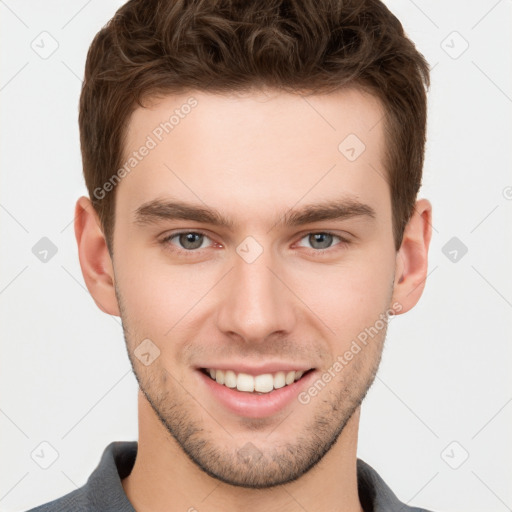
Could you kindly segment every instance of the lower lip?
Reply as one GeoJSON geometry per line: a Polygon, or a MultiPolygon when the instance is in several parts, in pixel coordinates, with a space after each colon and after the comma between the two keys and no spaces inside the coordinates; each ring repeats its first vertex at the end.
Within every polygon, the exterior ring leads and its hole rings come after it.
{"type": "Polygon", "coordinates": [[[204,383],[209,391],[222,406],[232,413],[249,418],[260,418],[270,416],[279,412],[296,400],[298,395],[303,389],[307,387],[315,375],[316,371],[311,371],[294,383],[272,391],[268,393],[263,393],[259,395],[255,393],[241,392],[223,385],[219,384],[200,370],[197,370],[201,379],[204,383]]]}

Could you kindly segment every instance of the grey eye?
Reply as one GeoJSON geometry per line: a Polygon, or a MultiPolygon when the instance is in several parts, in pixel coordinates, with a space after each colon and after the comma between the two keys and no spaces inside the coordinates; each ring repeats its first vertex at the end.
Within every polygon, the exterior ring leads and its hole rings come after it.
{"type": "Polygon", "coordinates": [[[309,244],[313,249],[317,249],[321,250],[323,249],[327,249],[331,247],[333,242],[333,239],[338,237],[329,233],[311,233],[307,235],[301,240],[307,239],[309,244]]]}
{"type": "Polygon", "coordinates": [[[200,233],[190,232],[186,233],[181,233],[174,236],[179,237],[179,243],[184,249],[191,250],[197,249],[201,247],[204,239],[204,235],[200,233]]]}

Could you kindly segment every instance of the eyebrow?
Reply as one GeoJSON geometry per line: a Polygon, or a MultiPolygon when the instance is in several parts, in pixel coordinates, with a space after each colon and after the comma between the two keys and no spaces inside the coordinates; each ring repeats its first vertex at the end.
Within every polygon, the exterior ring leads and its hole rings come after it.
{"type": "MultiPolygon", "coordinates": [[[[176,220],[181,219],[223,227],[233,230],[235,226],[235,222],[215,209],[205,206],[188,203],[178,200],[170,200],[154,199],[143,204],[134,211],[136,224],[142,225],[153,224],[162,221],[176,220]]],[[[333,200],[320,203],[306,205],[298,209],[291,209],[284,213],[273,227],[280,226],[295,227],[306,224],[329,220],[342,220],[357,217],[367,218],[371,220],[376,219],[376,212],[372,207],[353,198],[345,198],[338,200],[333,200]]]]}

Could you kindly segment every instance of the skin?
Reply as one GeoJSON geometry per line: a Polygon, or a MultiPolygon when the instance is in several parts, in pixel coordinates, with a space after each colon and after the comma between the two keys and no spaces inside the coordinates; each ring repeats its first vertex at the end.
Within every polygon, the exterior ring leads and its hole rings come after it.
{"type": "Polygon", "coordinates": [[[427,199],[418,200],[399,251],[395,251],[392,232],[391,200],[382,165],[384,143],[381,105],[377,99],[354,88],[310,97],[261,90],[243,94],[217,95],[197,91],[154,99],[146,109],[138,108],[130,119],[125,148],[128,153],[140,147],[155,128],[192,95],[199,103],[117,186],[113,259],[108,251],[98,218],[87,197],[77,200],[75,228],[81,267],[88,288],[100,310],[122,318],[128,353],[139,383],[139,448],[133,471],[121,484],[137,511],[235,511],[362,510],[357,491],[356,456],[360,404],[377,371],[386,333],[385,326],[307,405],[295,400],[283,410],[264,418],[241,417],[224,408],[208,393],[196,366],[214,367],[217,361],[242,361],[253,364],[277,361],[309,366],[320,378],[361,332],[374,325],[384,311],[403,314],[414,306],[422,294],[427,273],[432,207],[427,199]],[[190,220],[163,220],[150,224],[135,223],[135,209],[155,198],[171,198],[213,208],[234,221],[231,229],[190,220]],[[374,209],[376,217],[358,216],[285,227],[275,224],[285,213],[310,204],[352,197],[374,209]],[[354,133],[365,143],[366,150],[352,163],[337,148],[349,133],[354,133]],[[147,337],[160,349],[160,355],[146,367],[133,352],[147,337]],[[264,251],[250,264],[235,251],[248,235],[255,239],[264,251]],[[162,239],[177,230],[206,233],[200,249],[192,249],[178,236],[162,244],[162,239]],[[249,465],[236,456],[241,449],[252,445],[260,456],[249,465]],[[321,244],[307,235],[324,231],[337,235],[321,244]],[[344,237],[350,242],[344,245],[336,236],[344,237]]]}

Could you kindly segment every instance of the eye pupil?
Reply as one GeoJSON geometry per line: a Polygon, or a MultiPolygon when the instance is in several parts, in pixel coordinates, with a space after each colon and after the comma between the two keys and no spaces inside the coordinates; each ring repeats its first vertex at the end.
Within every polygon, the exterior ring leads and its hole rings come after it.
{"type": "Polygon", "coordinates": [[[199,233],[195,233],[189,232],[191,233],[179,234],[179,241],[182,246],[187,249],[195,249],[199,248],[202,244],[202,239],[203,235],[199,233]]]}
{"type": "Polygon", "coordinates": [[[333,235],[331,235],[327,233],[315,233],[310,235],[310,240],[309,240],[312,246],[312,247],[316,248],[321,249],[329,248],[332,242],[333,235]],[[320,246],[315,246],[316,242],[320,242],[320,246]]]}

